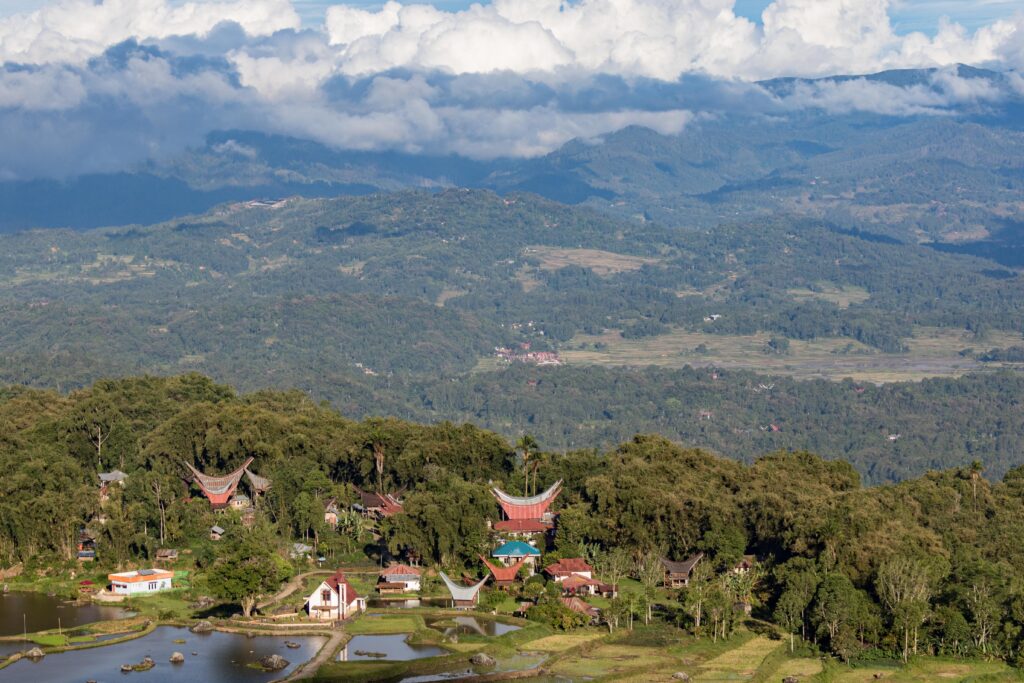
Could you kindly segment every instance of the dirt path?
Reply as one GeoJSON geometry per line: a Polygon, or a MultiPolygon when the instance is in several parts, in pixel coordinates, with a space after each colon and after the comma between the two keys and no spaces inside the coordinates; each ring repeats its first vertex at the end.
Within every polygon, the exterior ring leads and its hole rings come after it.
{"type": "Polygon", "coordinates": [[[257,604],[257,609],[262,609],[282,601],[291,595],[302,586],[305,579],[310,576],[319,575],[323,575],[328,576],[334,573],[332,570],[313,570],[295,576],[291,579],[272,597],[257,604]]]}
{"type": "Polygon", "coordinates": [[[349,635],[343,631],[339,631],[332,634],[329,640],[320,650],[317,655],[301,665],[289,676],[281,681],[292,681],[312,678],[320,668],[323,665],[329,660],[345,641],[349,635]]]}

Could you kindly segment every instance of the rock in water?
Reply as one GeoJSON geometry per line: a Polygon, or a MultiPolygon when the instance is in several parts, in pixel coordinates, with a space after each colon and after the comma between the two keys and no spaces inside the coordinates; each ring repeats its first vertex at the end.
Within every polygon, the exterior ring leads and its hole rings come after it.
{"type": "Polygon", "coordinates": [[[34,647],[27,651],[25,655],[27,657],[34,660],[37,660],[45,657],[45,653],[38,647],[34,647]]]}
{"type": "Polygon", "coordinates": [[[297,649],[301,647],[301,644],[290,641],[285,641],[285,646],[290,649],[297,649]]]}
{"type": "Polygon", "coordinates": [[[123,673],[127,673],[133,671],[133,665],[129,664],[125,664],[121,665],[120,669],[123,673]]]}
{"type": "Polygon", "coordinates": [[[497,664],[495,659],[485,653],[477,653],[470,658],[470,662],[474,665],[481,666],[493,666],[497,664]]]}
{"type": "Polygon", "coordinates": [[[183,653],[175,651],[177,652],[173,652],[169,659],[170,662],[177,664],[185,662],[185,657],[183,653]]]}
{"type": "Polygon", "coordinates": [[[194,633],[208,633],[213,631],[214,627],[212,623],[204,620],[197,623],[190,628],[190,631],[194,633]]]}
{"type": "Polygon", "coordinates": [[[272,654],[261,658],[258,661],[259,665],[268,671],[278,671],[289,666],[290,662],[279,655],[275,654],[272,654]]]}

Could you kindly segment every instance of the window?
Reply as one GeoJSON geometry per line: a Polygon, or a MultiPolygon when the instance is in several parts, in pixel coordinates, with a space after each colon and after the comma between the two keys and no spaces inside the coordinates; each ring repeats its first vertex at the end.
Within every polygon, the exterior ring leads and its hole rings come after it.
{"type": "Polygon", "coordinates": [[[158,585],[157,581],[152,581],[148,583],[148,589],[151,590],[156,590],[158,585]]]}
{"type": "Polygon", "coordinates": [[[321,601],[324,603],[331,603],[331,596],[332,592],[328,589],[324,589],[321,593],[321,601]]]}

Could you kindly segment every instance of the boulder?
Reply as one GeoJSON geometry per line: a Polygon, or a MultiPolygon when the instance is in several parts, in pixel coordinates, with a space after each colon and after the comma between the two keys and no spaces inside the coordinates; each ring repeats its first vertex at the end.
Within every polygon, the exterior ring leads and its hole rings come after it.
{"type": "Polygon", "coordinates": [[[32,648],[25,653],[25,657],[35,660],[45,657],[45,653],[42,649],[37,646],[32,648]]]}
{"type": "Polygon", "coordinates": [[[290,662],[279,655],[275,654],[273,654],[261,658],[257,661],[261,667],[268,671],[278,671],[289,666],[290,662]]]}
{"type": "Polygon", "coordinates": [[[782,679],[782,683],[799,683],[799,679],[795,676],[787,676],[782,679]]]}
{"type": "Polygon", "coordinates": [[[189,629],[193,633],[208,633],[214,631],[214,627],[212,623],[208,621],[204,620],[198,622],[189,629]]]}
{"type": "Polygon", "coordinates": [[[690,681],[691,679],[687,673],[683,672],[677,672],[672,675],[672,679],[676,680],[685,681],[690,681]]]}
{"type": "Polygon", "coordinates": [[[121,672],[126,673],[132,672],[134,669],[133,665],[129,664],[123,664],[120,668],[121,672]]]}
{"type": "Polygon", "coordinates": [[[172,654],[169,659],[170,663],[179,664],[185,662],[185,657],[183,653],[175,651],[172,654]]]}
{"type": "Polygon", "coordinates": [[[478,666],[495,666],[497,663],[495,659],[485,653],[478,653],[473,655],[470,659],[471,664],[478,666]]]}

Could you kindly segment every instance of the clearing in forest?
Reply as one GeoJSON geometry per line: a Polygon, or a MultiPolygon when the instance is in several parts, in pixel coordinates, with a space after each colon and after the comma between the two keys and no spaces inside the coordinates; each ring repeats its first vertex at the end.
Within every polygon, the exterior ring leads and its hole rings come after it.
{"type": "Polygon", "coordinates": [[[765,353],[771,334],[765,333],[746,335],[722,335],[676,328],[666,334],[625,340],[617,330],[608,330],[600,335],[577,335],[560,349],[561,358],[568,364],[622,366],[655,366],[671,368],[712,366],[724,368],[752,370],[766,374],[795,376],[800,379],[821,378],[837,380],[849,377],[859,381],[873,382],[914,381],[930,377],[954,377],[983,369],[994,369],[1001,364],[983,364],[959,353],[966,348],[984,349],[1022,345],[1020,333],[995,331],[980,340],[959,329],[918,327],[913,337],[903,340],[909,350],[896,354],[884,353],[848,338],[821,338],[809,340],[791,340],[786,354],[765,353]]]}
{"type": "Polygon", "coordinates": [[[539,269],[552,271],[573,265],[590,269],[596,274],[603,277],[617,273],[635,271],[646,265],[653,265],[659,263],[660,259],[628,255],[594,249],[572,248],[564,248],[548,246],[532,246],[524,249],[523,256],[539,259],[539,269]]]}

